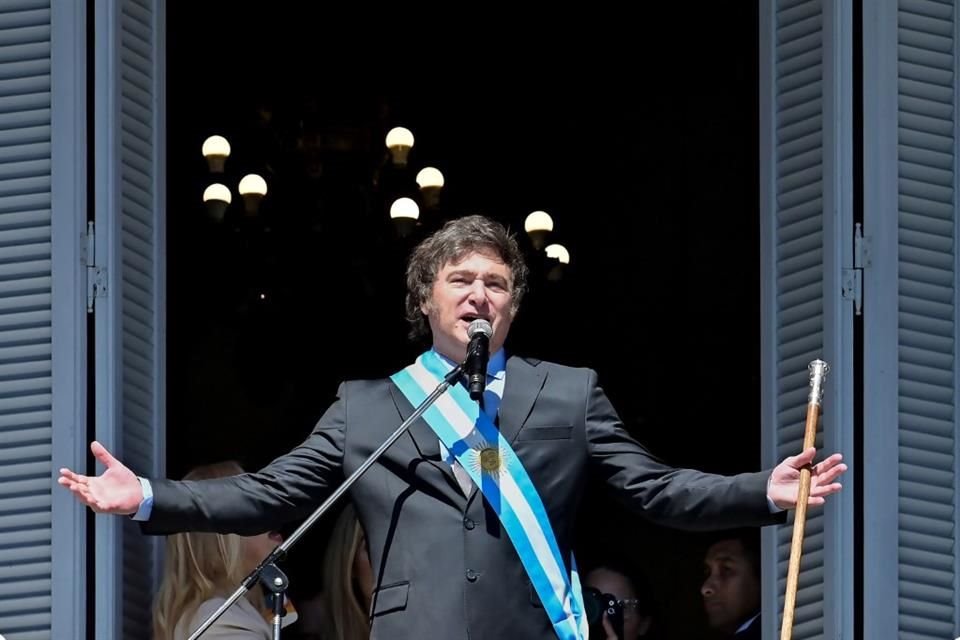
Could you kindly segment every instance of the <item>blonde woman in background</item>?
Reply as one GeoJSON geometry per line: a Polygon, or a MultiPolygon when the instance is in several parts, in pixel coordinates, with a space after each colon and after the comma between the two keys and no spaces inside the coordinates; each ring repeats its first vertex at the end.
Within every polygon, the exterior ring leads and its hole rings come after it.
{"type": "Polygon", "coordinates": [[[335,523],[323,559],[323,630],[321,635],[324,640],[367,640],[370,636],[369,612],[373,583],[373,576],[365,536],[352,505],[348,502],[335,523]]]}
{"type": "MultiPolygon", "coordinates": [[[[184,640],[234,592],[241,582],[280,541],[279,535],[274,533],[246,536],[190,532],[167,536],[163,579],[154,606],[154,640],[184,640]]],[[[204,640],[271,640],[272,630],[261,611],[263,600],[262,592],[258,586],[230,607],[203,635],[204,640]]],[[[185,476],[185,480],[210,479],[242,474],[243,470],[236,462],[224,462],[196,468],[185,476]]]]}

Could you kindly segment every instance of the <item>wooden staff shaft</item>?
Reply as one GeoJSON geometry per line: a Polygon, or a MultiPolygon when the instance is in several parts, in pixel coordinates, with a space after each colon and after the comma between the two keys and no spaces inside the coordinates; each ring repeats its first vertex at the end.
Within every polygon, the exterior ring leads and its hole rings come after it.
{"type": "MultiPolygon", "coordinates": [[[[796,508],[786,586],[784,607],[780,640],[791,640],[802,549],[806,517],[811,481],[811,470],[809,466],[800,470],[800,484],[796,508]]],[[[820,405],[815,402],[808,403],[803,447],[804,451],[814,446],[820,410],[820,405]]]]}

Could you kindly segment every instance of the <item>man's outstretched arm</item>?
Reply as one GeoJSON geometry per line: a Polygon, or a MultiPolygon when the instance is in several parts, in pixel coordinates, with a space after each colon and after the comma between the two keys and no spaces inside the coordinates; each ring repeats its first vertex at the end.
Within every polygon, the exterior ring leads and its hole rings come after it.
{"type": "MultiPolygon", "coordinates": [[[[782,520],[783,516],[774,512],[795,507],[799,490],[800,469],[812,462],[817,450],[811,448],[797,456],[787,458],[772,470],[723,476],[670,467],[655,457],[627,433],[614,409],[597,383],[596,374],[591,371],[586,381],[585,418],[590,459],[595,472],[609,485],[628,507],[661,524],[684,529],[705,530],[771,524],[782,520]]],[[[837,480],[846,469],[839,454],[834,454],[812,467],[809,505],[822,505],[827,496],[842,489],[837,480]]]]}
{"type": "MultiPolygon", "coordinates": [[[[340,388],[340,399],[329,408],[311,434],[302,444],[257,472],[209,480],[189,481],[151,480],[153,502],[148,520],[141,526],[147,534],[165,534],[183,531],[210,531],[251,535],[272,529],[285,522],[307,515],[342,477],[342,465],[345,419],[345,396],[347,384],[340,388]]],[[[80,502],[100,513],[129,515],[137,512],[144,497],[140,479],[98,443],[93,443],[90,448],[106,469],[100,476],[87,476],[62,468],[58,482],[72,492],[80,502]]]]}

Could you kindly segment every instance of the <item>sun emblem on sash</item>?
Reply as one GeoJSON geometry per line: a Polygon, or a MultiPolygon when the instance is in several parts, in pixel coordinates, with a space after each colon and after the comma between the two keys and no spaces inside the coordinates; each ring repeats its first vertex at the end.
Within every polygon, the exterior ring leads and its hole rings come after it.
{"type": "Polygon", "coordinates": [[[479,455],[481,471],[491,473],[499,471],[501,464],[500,452],[494,448],[485,448],[480,451],[479,455]]]}
{"type": "Polygon", "coordinates": [[[483,441],[473,447],[475,454],[471,459],[473,470],[477,473],[494,476],[499,475],[505,470],[506,458],[500,448],[485,441],[483,441]]]}

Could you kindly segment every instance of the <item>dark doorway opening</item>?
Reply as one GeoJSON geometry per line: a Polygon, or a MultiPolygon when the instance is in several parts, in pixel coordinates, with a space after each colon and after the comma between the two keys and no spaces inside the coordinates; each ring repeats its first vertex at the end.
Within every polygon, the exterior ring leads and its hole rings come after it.
{"type": "MultiPolygon", "coordinates": [[[[475,212],[493,216],[521,233],[527,213],[546,209],[557,224],[552,239],[569,248],[571,265],[556,283],[532,247],[533,284],[507,345],[509,351],[594,369],[629,430],[668,463],[724,473],[753,470],[759,466],[759,279],[756,3],[645,6],[641,20],[612,15],[511,28],[417,25],[398,38],[372,17],[338,16],[309,4],[259,6],[255,15],[231,3],[168,3],[168,472],[177,478],[194,465],[230,457],[253,469],[301,442],[345,378],[386,376],[411,360],[422,348],[407,341],[403,312],[403,263],[413,242],[444,219],[475,212]],[[438,166],[447,178],[439,210],[424,212],[422,229],[399,239],[386,214],[390,201],[411,191],[415,170],[427,165],[438,166]],[[408,172],[389,164],[382,137],[399,124],[416,135],[408,172]],[[269,188],[256,216],[245,215],[236,184],[247,172],[263,175],[269,188]],[[223,134],[233,146],[223,177],[211,174],[199,150],[205,137],[223,134]],[[214,223],[201,200],[205,187],[221,180],[234,194],[223,221],[214,223]]],[[[654,528],[600,500],[584,513],[584,539],[620,544],[648,571],[673,638],[702,630],[699,593],[701,537],[654,528]]]]}

